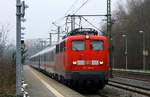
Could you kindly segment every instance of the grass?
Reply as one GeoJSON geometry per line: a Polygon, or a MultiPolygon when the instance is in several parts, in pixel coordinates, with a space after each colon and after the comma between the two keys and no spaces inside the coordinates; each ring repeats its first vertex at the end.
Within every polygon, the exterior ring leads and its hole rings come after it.
{"type": "Polygon", "coordinates": [[[15,95],[16,89],[16,85],[15,82],[16,84],[15,68],[10,65],[6,64],[7,65],[2,65],[0,62],[0,97],[14,97],[15,95]]]}

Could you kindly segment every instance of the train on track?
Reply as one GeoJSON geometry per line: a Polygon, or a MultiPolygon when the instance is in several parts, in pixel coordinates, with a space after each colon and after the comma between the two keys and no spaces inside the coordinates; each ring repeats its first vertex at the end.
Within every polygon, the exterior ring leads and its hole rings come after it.
{"type": "Polygon", "coordinates": [[[64,83],[68,84],[72,86],[79,87],[82,89],[96,91],[100,89],[103,89],[106,84],[107,84],[109,77],[108,53],[108,45],[107,38],[104,36],[100,36],[96,30],[91,28],[79,28],[70,32],[66,35],[63,38],[60,42],[55,45],[51,47],[48,47],[41,51],[30,57],[31,66],[33,67],[41,70],[47,72],[49,76],[63,83],[64,83]]]}

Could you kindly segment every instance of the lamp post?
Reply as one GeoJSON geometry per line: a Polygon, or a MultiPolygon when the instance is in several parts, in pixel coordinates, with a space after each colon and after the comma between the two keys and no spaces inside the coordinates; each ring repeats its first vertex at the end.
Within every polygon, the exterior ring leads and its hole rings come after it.
{"type": "Polygon", "coordinates": [[[146,54],[145,45],[145,40],[146,42],[145,37],[145,32],[141,30],[140,29],[139,33],[142,34],[143,40],[143,44],[142,42],[143,46],[142,54],[143,56],[143,69],[145,72],[146,61],[145,54],[146,56],[145,52],[146,54]]]}
{"type": "Polygon", "coordinates": [[[124,34],[122,36],[125,40],[125,50],[124,55],[125,53],[125,64],[127,70],[128,68],[128,55],[127,57],[128,51],[128,43],[127,36],[128,35],[124,34]]]}

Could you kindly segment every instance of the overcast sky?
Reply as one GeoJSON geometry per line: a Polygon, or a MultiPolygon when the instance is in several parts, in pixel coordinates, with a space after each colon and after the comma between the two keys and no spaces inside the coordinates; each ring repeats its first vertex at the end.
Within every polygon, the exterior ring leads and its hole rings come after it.
{"type": "MultiPolygon", "coordinates": [[[[67,14],[72,14],[87,0],[25,0],[27,4],[29,7],[26,11],[25,19],[26,17],[27,21],[24,23],[21,24],[25,27],[26,27],[26,30],[22,31],[25,33],[25,39],[40,38],[48,38],[48,34],[51,30],[52,29],[56,29],[56,27],[52,26],[52,22],[56,22],[57,25],[61,25],[64,21],[63,17],[64,17],[67,11],[70,10],[69,11],[67,14]],[[69,7],[76,1],[77,1],[73,7],[73,8],[69,10],[69,7]]],[[[16,22],[16,0],[0,0],[0,26],[3,25],[9,24],[10,31],[8,34],[8,40],[15,43],[15,39],[16,27],[15,28],[16,22]]],[[[89,0],[86,5],[79,10],[76,14],[106,14],[106,0],[89,0]]],[[[119,0],[112,0],[112,9],[114,9],[117,1],[119,0]]],[[[100,24],[100,20],[99,23],[100,24]]],[[[100,25],[98,26],[100,27],[100,25]]]]}

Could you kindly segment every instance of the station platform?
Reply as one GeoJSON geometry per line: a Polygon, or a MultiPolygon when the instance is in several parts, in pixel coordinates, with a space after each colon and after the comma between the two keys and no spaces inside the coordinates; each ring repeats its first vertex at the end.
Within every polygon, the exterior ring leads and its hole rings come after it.
{"type": "Polygon", "coordinates": [[[128,70],[122,69],[113,69],[113,74],[115,77],[119,76],[117,77],[122,77],[134,79],[139,80],[150,82],[150,71],[144,71],[136,70],[132,70],[126,69],[128,70]]]}
{"type": "Polygon", "coordinates": [[[150,76],[150,70],[147,70],[143,71],[145,70],[140,70],[128,69],[113,69],[113,71],[128,72],[137,73],[145,74],[149,74],[150,76]]]}
{"type": "Polygon", "coordinates": [[[30,97],[84,97],[83,95],[77,92],[62,84],[50,78],[38,71],[27,65],[25,65],[24,68],[23,75],[25,83],[29,85],[27,86],[26,90],[29,94],[30,97]]]}

